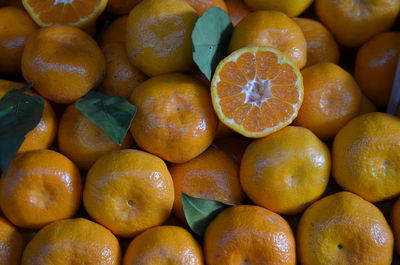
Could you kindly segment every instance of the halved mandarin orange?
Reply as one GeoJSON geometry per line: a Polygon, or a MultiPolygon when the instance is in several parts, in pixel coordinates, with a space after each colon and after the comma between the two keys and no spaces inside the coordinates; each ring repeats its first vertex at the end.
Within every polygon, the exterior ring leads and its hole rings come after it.
{"type": "Polygon", "coordinates": [[[95,21],[105,9],[108,0],[33,0],[21,0],[25,8],[35,22],[42,27],[46,27],[54,25],[63,25],[76,26],[81,28],[95,22],[95,21]]]}
{"type": "Polygon", "coordinates": [[[214,108],[220,120],[226,125],[237,132],[247,137],[256,138],[262,137],[274,132],[286,126],[292,122],[297,115],[303,100],[303,85],[301,73],[295,64],[291,61],[282,53],[276,49],[271,47],[260,47],[254,46],[240,49],[234,52],[220,62],[216,70],[212,81],[211,88],[212,99],[214,108]]]}

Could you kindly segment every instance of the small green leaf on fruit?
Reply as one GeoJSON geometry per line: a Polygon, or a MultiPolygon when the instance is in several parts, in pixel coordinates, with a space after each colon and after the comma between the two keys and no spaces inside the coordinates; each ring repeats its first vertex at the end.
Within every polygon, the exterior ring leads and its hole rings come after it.
{"type": "Polygon", "coordinates": [[[192,32],[193,52],[193,58],[195,62],[204,75],[210,80],[219,62],[226,56],[229,43],[233,28],[231,20],[228,14],[218,7],[213,7],[208,10],[198,19],[192,32]]]}
{"type": "Polygon", "coordinates": [[[198,236],[202,237],[209,223],[221,212],[227,208],[231,207],[236,205],[212,200],[193,197],[184,193],[181,193],[181,196],[184,213],[187,222],[192,231],[198,236]]]}
{"type": "Polygon", "coordinates": [[[127,100],[121,97],[111,96],[105,94],[97,91],[91,91],[84,97],[80,99],[75,103],[75,107],[86,117],[102,130],[105,133],[116,143],[120,145],[125,137],[128,131],[132,121],[136,113],[136,107],[127,100]]]}

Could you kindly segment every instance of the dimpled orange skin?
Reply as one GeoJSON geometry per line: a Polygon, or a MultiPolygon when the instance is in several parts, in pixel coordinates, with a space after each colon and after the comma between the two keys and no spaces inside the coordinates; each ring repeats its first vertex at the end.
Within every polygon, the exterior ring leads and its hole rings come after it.
{"type": "Polygon", "coordinates": [[[229,46],[229,51],[230,53],[246,46],[271,46],[279,50],[287,56],[294,64],[300,68],[305,66],[307,58],[307,43],[301,28],[291,19],[282,12],[274,11],[258,11],[250,14],[234,27],[231,40],[229,46]]]}
{"type": "Polygon", "coordinates": [[[150,229],[144,232],[132,240],[125,254],[123,261],[123,265],[149,264],[156,265],[172,264],[177,265],[204,265],[202,249],[199,244],[187,230],[181,227],[173,226],[159,226],[150,229]]]}
{"type": "Polygon", "coordinates": [[[326,29],[324,25],[317,21],[311,19],[303,18],[293,18],[294,21],[299,25],[303,32],[307,42],[307,62],[306,66],[310,66],[322,62],[331,62],[337,64],[339,61],[339,48],[335,40],[330,32],[326,29]]]}
{"type": "Polygon", "coordinates": [[[340,192],[323,198],[312,205],[305,211],[299,222],[296,236],[298,249],[299,260],[302,265],[317,265],[321,264],[344,265],[363,265],[367,264],[382,265],[390,265],[392,260],[393,250],[393,235],[385,218],[378,208],[354,194],[349,192],[340,192]]]}
{"type": "MultiPolygon", "coordinates": [[[[53,109],[49,102],[45,99],[45,107],[40,121],[36,127],[26,135],[25,134],[25,139],[17,152],[22,152],[34,150],[43,149],[49,148],[54,141],[56,137],[57,131],[57,119],[53,109]]],[[[1,98],[10,91],[14,89],[18,89],[26,86],[26,84],[9,81],[0,79],[0,98],[1,98]]],[[[37,93],[31,92],[27,92],[30,94],[35,94],[37,93]]]]}
{"type": "Polygon", "coordinates": [[[241,204],[244,196],[239,179],[239,169],[232,159],[221,150],[211,147],[195,158],[185,163],[179,164],[174,164],[169,168],[174,182],[175,198],[173,211],[181,220],[185,221],[181,197],[182,192],[195,197],[215,200],[233,204],[241,204]]]}
{"type": "Polygon", "coordinates": [[[20,232],[10,223],[4,218],[0,216],[0,265],[19,265],[24,244],[23,238],[20,232]]]}
{"type": "Polygon", "coordinates": [[[359,114],[361,104],[362,94],[356,82],[351,75],[340,67],[332,63],[320,63],[306,68],[302,71],[304,88],[304,100],[297,117],[294,122],[295,125],[301,126],[309,129],[320,138],[324,140],[333,138],[346,123],[359,114]]]}
{"type": "Polygon", "coordinates": [[[400,120],[393,116],[383,113],[375,112],[362,115],[349,122],[337,135],[334,140],[332,153],[333,157],[333,175],[337,183],[344,189],[355,193],[367,200],[372,202],[376,202],[395,197],[400,194],[400,183],[399,179],[400,173],[400,120]]]}
{"type": "Polygon", "coordinates": [[[212,106],[209,90],[199,81],[191,77],[180,74],[169,74],[151,78],[144,82],[133,91],[130,100],[138,109],[130,130],[137,144],[143,149],[173,163],[183,163],[192,159],[207,149],[212,142],[215,136],[217,128],[217,119],[212,106]]]}
{"type": "Polygon", "coordinates": [[[390,96],[400,50],[400,32],[386,32],[377,35],[365,43],[358,51],[356,59],[355,74],[355,78],[360,86],[364,94],[380,108],[385,109],[390,96]]]}
{"type": "Polygon", "coordinates": [[[290,227],[286,221],[278,215],[264,208],[257,206],[244,205],[229,208],[220,213],[209,225],[206,230],[204,238],[204,251],[206,264],[213,265],[234,265],[247,264],[251,265],[266,264],[277,264],[284,265],[289,264],[294,265],[296,262],[296,254],[294,238],[290,227]]]}
{"type": "Polygon", "coordinates": [[[174,200],[174,189],[172,179],[164,161],[157,157],[148,153],[141,151],[129,149],[110,152],[97,160],[88,173],[84,190],[83,200],[85,208],[92,218],[109,229],[115,234],[122,237],[133,237],[148,228],[162,224],[168,217],[171,211],[174,200]]]}
{"type": "Polygon", "coordinates": [[[103,80],[105,72],[105,59],[101,50],[90,36],[78,28],[69,26],[51,26],[39,30],[28,39],[22,57],[22,72],[25,79],[29,82],[33,82],[35,90],[39,92],[42,96],[56,103],[65,104],[71,103],[83,96],[103,80]]]}
{"type": "Polygon", "coordinates": [[[128,99],[132,93],[133,89],[148,78],[137,68],[131,64],[127,56],[126,50],[124,44],[119,42],[115,42],[104,45],[102,49],[106,58],[106,75],[104,80],[101,86],[101,90],[105,93],[114,96],[119,96],[128,99]]]}
{"type": "Polygon", "coordinates": [[[77,218],[58,221],[51,224],[45,227],[37,233],[33,239],[27,245],[23,253],[21,265],[71,265],[86,264],[119,265],[121,261],[121,252],[118,240],[109,230],[98,224],[83,218],[77,218]]]}
{"type": "Polygon", "coordinates": [[[3,212],[8,219],[14,224],[20,227],[34,229],[40,228],[51,222],[71,217],[77,212],[80,204],[82,188],[82,182],[78,168],[66,157],[61,154],[51,150],[44,149],[21,153],[13,160],[9,167],[6,175],[1,179],[0,186],[0,205],[3,212]]]}
{"type": "Polygon", "coordinates": [[[209,9],[213,7],[217,7],[225,11],[226,12],[228,12],[227,6],[223,0],[184,0],[193,7],[196,11],[199,16],[201,16],[209,9]]]}
{"type": "Polygon", "coordinates": [[[129,133],[129,131],[120,146],[116,143],[105,133],[97,126],[87,118],[77,109],[76,109],[74,104],[71,104],[64,112],[60,122],[58,133],[58,145],[60,152],[70,159],[82,170],[88,170],[98,158],[107,153],[114,150],[119,150],[132,147],[134,141],[129,133]]]}
{"type": "Polygon", "coordinates": [[[400,8],[400,0],[377,0],[371,1],[349,0],[315,0],[315,11],[321,21],[333,34],[338,42],[343,45],[349,47],[355,47],[359,46],[375,35],[382,32],[389,30],[395,21],[400,8]]]}
{"type": "Polygon", "coordinates": [[[245,3],[253,10],[273,10],[282,12],[291,17],[294,17],[299,15],[305,10],[312,4],[313,0],[278,0],[280,1],[272,0],[244,0],[245,3]]]}
{"type": "Polygon", "coordinates": [[[392,209],[391,216],[391,220],[392,228],[394,235],[396,247],[397,254],[399,254],[400,256],[400,199],[397,199],[392,209]]]}
{"type": "Polygon", "coordinates": [[[226,5],[228,9],[228,13],[231,18],[232,22],[232,23],[234,26],[236,25],[244,18],[249,14],[251,13],[251,11],[242,0],[225,0],[226,5]]]}
{"type": "Polygon", "coordinates": [[[16,75],[20,73],[22,53],[27,39],[29,35],[36,31],[38,27],[30,17],[28,13],[16,7],[2,7],[0,10],[0,25],[2,25],[0,29],[0,73],[14,75],[16,75]]]}
{"type": "Polygon", "coordinates": [[[311,203],[319,198],[324,192],[327,186],[329,180],[331,161],[328,147],[309,130],[301,127],[288,126],[275,133],[268,136],[252,142],[247,148],[243,156],[240,169],[240,181],[245,192],[254,203],[264,207],[276,213],[286,215],[299,213],[311,203]]]}
{"type": "Polygon", "coordinates": [[[128,14],[131,10],[133,8],[143,0],[108,0],[107,7],[106,6],[107,11],[108,11],[115,14],[125,15],[128,14]]]}
{"type": "Polygon", "coordinates": [[[130,61],[148,76],[155,76],[168,73],[189,71],[193,67],[192,50],[192,44],[191,35],[196,21],[198,17],[196,12],[189,4],[182,0],[144,0],[130,12],[127,23],[126,47],[130,61]]]}
{"type": "Polygon", "coordinates": [[[126,36],[127,24],[128,16],[120,16],[109,25],[106,29],[102,36],[102,46],[104,46],[110,43],[116,42],[120,42],[125,43],[126,41],[126,36]]]}

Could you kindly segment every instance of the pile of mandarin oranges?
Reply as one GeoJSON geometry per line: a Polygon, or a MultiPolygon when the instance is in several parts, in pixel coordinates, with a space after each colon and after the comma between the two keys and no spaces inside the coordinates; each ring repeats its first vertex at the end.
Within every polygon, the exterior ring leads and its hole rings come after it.
{"type": "Polygon", "coordinates": [[[60,0],[0,0],[0,265],[277,265],[400,265],[400,112],[388,112],[395,96],[400,94],[400,81],[395,81],[400,49],[400,0],[60,0]],[[34,125],[18,137],[29,122],[34,125]]]}

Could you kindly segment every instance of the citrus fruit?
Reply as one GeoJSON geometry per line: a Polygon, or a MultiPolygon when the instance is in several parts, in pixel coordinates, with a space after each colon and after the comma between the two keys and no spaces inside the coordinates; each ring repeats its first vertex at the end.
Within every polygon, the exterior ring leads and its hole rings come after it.
{"type": "MultiPolygon", "coordinates": [[[[17,152],[22,152],[41,149],[45,149],[49,148],[54,141],[56,137],[57,131],[57,119],[53,109],[49,102],[46,100],[44,100],[45,104],[43,113],[41,119],[35,128],[25,135],[25,139],[17,152]]],[[[13,89],[17,89],[22,88],[26,86],[26,84],[9,81],[0,79],[0,98],[13,89]]],[[[36,95],[37,94],[29,90],[28,94],[36,95]]]]}
{"type": "Polygon", "coordinates": [[[131,10],[133,8],[139,3],[143,0],[108,0],[107,7],[107,11],[117,14],[124,15],[128,14],[131,10]]]}
{"type": "Polygon", "coordinates": [[[334,139],[333,148],[333,175],[337,183],[344,189],[352,192],[371,202],[375,202],[395,197],[400,194],[400,120],[393,116],[382,113],[375,112],[362,115],[353,119],[344,127],[340,131],[334,139]]]}
{"type": "Polygon", "coordinates": [[[253,10],[271,10],[280,11],[291,17],[294,17],[299,15],[306,9],[310,6],[313,1],[314,0],[278,0],[280,1],[272,0],[244,0],[245,3],[253,10]]]}
{"type": "Polygon", "coordinates": [[[190,233],[183,228],[175,226],[158,226],[147,230],[132,240],[125,254],[123,261],[123,265],[149,264],[156,265],[168,264],[181,265],[203,265],[203,254],[200,246],[190,233]]]}
{"type": "Polygon", "coordinates": [[[0,264],[5,265],[19,265],[20,263],[22,252],[24,245],[23,237],[19,231],[3,217],[0,217],[0,264]]]}
{"type": "Polygon", "coordinates": [[[202,16],[204,12],[213,7],[217,7],[227,12],[227,7],[224,1],[222,0],[184,0],[193,7],[196,11],[199,16],[202,16]]]}
{"type": "Polygon", "coordinates": [[[116,143],[96,125],[85,116],[77,109],[76,109],[74,104],[70,104],[64,112],[61,118],[58,133],[58,145],[60,152],[70,159],[82,170],[88,170],[97,159],[108,152],[115,150],[119,150],[132,147],[133,143],[132,137],[128,133],[120,146],[116,143]]]}
{"type": "Polygon", "coordinates": [[[88,173],[84,189],[83,200],[85,208],[91,217],[99,223],[110,229],[114,234],[124,237],[131,237],[136,235],[148,228],[162,224],[168,217],[171,211],[174,200],[174,189],[171,176],[165,164],[160,158],[142,151],[125,149],[125,150],[109,152],[98,159],[90,169],[88,173]]]}
{"type": "Polygon", "coordinates": [[[359,114],[362,95],[360,90],[356,82],[351,75],[339,66],[332,63],[319,63],[306,68],[302,71],[304,87],[304,100],[296,119],[295,124],[309,129],[321,139],[326,140],[334,137],[337,133],[346,123],[359,114]]]}
{"type": "Polygon", "coordinates": [[[234,132],[222,122],[219,119],[218,121],[217,130],[216,134],[215,139],[219,139],[224,138],[229,136],[234,132]]]}
{"type": "Polygon", "coordinates": [[[104,45],[102,49],[104,53],[106,60],[106,73],[105,77],[101,86],[101,90],[105,93],[114,96],[119,96],[128,99],[132,93],[133,89],[148,78],[137,68],[131,64],[128,58],[125,47],[124,43],[119,42],[115,42],[104,45]]]}
{"type": "Polygon", "coordinates": [[[386,108],[391,92],[400,50],[400,32],[386,32],[377,35],[368,41],[358,50],[356,59],[355,74],[355,78],[357,81],[364,94],[380,108],[386,108]]]}
{"type": "Polygon", "coordinates": [[[360,115],[372,112],[377,112],[377,109],[373,103],[364,95],[363,95],[361,100],[360,111],[360,115]]]}
{"type": "Polygon", "coordinates": [[[127,26],[126,45],[129,59],[132,63],[149,76],[154,76],[168,73],[179,72],[184,72],[190,70],[193,65],[192,54],[192,47],[191,34],[198,16],[193,8],[187,2],[180,0],[144,0],[134,8],[133,8],[128,17],[127,26]]]}
{"type": "Polygon", "coordinates": [[[25,152],[16,156],[10,165],[6,174],[0,181],[0,205],[3,212],[8,219],[14,224],[20,227],[27,228],[40,228],[52,222],[73,216],[77,211],[80,205],[82,186],[82,182],[78,168],[67,158],[61,154],[51,150],[43,149],[39,150],[25,152]]]}
{"type": "Polygon", "coordinates": [[[248,145],[249,144],[247,140],[242,138],[236,137],[234,137],[230,136],[232,137],[227,137],[216,140],[215,145],[220,149],[226,153],[233,161],[240,165],[242,157],[248,145]]]}
{"type": "Polygon", "coordinates": [[[1,1],[0,2],[1,3],[3,1],[5,6],[12,6],[17,7],[23,10],[24,8],[23,3],[22,5],[22,0],[3,0],[1,1]]]}
{"type": "Polygon", "coordinates": [[[48,225],[38,232],[32,240],[28,244],[23,252],[22,265],[51,265],[55,264],[60,265],[85,264],[118,265],[121,260],[121,250],[117,238],[108,230],[102,226],[86,219],[81,218],[58,221],[48,225]]]}
{"type": "Polygon", "coordinates": [[[396,246],[397,255],[398,253],[400,256],[400,199],[397,199],[392,209],[391,218],[392,223],[392,227],[394,235],[396,246]]]}
{"type": "Polygon", "coordinates": [[[214,200],[234,204],[241,204],[243,200],[243,193],[239,179],[239,167],[222,151],[215,148],[210,148],[201,154],[188,162],[179,164],[174,164],[170,166],[170,172],[174,183],[175,199],[173,208],[174,212],[181,220],[185,221],[181,197],[181,192],[194,197],[214,200]]]}
{"type": "Polygon", "coordinates": [[[207,149],[212,142],[215,136],[217,127],[217,118],[214,113],[208,88],[204,86],[201,82],[191,77],[181,74],[170,74],[154,77],[144,82],[135,89],[132,94],[130,100],[137,108],[137,112],[130,129],[135,141],[142,149],[154,154],[170,162],[177,163],[183,163],[195,157],[207,149]]]}
{"type": "Polygon", "coordinates": [[[395,21],[400,9],[400,0],[377,0],[371,1],[349,0],[315,0],[315,9],[318,16],[322,22],[333,34],[338,42],[344,46],[353,47],[359,46],[375,35],[388,30],[395,21]]]}
{"type": "Polygon", "coordinates": [[[250,264],[278,264],[283,265],[296,263],[296,258],[294,237],[288,223],[280,216],[262,207],[245,205],[247,206],[237,206],[226,209],[215,218],[209,225],[206,230],[204,238],[204,249],[205,259],[207,264],[229,265],[250,264]]]}
{"type": "Polygon", "coordinates": [[[298,69],[289,59],[276,49],[267,47],[245,47],[231,54],[220,62],[212,79],[211,92],[214,108],[220,120],[226,125],[235,131],[247,137],[263,137],[280,129],[291,123],[296,116],[303,100],[303,88],[302,77],[298,69]]]}
{"type": "Polygon", "coordinates": [[[30,36],[26,43],[22,58],[22,72],[25,79],[29,82],[33,82],[35,89],[44,97],[57,103],[66,104],[71,103],[83,96],[102,81],[105,71],[105,60],[104,56],[94,40],[84,32],[77,28],[68,26],[53,26],[40,29],[30,36]]]}
{"type": "Polygon", "coordinates": [[[309,130],[301,127],[289,126],[277,132],[261,139],[255,140],[248,146],[243,156],[240,168],[240,181],[245,192],[254,203],[264,207],[276,213],[286,215],[299,213],[311,203],[319,198],[324,192],[327,186],[330,174],[331,159],[328,147],[309,130]]]}
{"type": "Polygon", "coordinates": [[[36,31],[38,27],[25,11],[15,7],[0,7],[0,12],[0,74],[16,75],[20,73],[21,69],[21,58],[26,41],[29,35],[36,31]]]}
{"type": "Polygon", "coordinates": [[[297,67],[301,68],[305,66],[307,54],[307,43],[301,28],[291,19],[283,13],[276,11],[258,11],[252,13],[247,16],[239,23],[235,27],[233,31],[229,46],[229,53],[247,46],[271,46],[279,50],[289,58],[297,67]]]}
{"type": "Polygon", "coordinates": [[[48,27],[54,25],[65,25],[81,27],[82,28],[90,24],[95,22],[98,17],[102,13],[106,6],[108,0],[87,0],[83,1],[77,0],[22,0],[24,6],[35,22],[42,27],[48,27]]]}
{"type": "Polygon", "coordinates": [[[127,24],[128,16],[121,16],[116,19],[107,27],[102,36],[102,40],[101,42],[102,46],[104,46],[110,43],[116,42],[120,42],[125,43],[126,41],[126,36],[127,24]]]}
{"type": "Polygon", "coordinates": [[[331,62],[337,64],[339,61],[339,48],[335,40],[330,32],[326,29],[324,25],[315,20],[304,18],[293,18],[294,21],[299,25],[302,30],[304,35],[307,42],[307,61],[306,66],[310,66],[322,62],[331,62]]]}
{"type": "Polygon", "coordinates": [[[340,192],[329,196],[325,197],[311,205],[304,213],[299,222],[297,233],[297,241],[299,260],[302,265],[332,264],[343,265],[363,265],[367,264],[382,265],[390,265],[392,260],[393,242],[393,235],[382,213],[372,204],[364,200],[358,196],[349,192],[340,192]]]}
{"type": "Polygon", "coordinates": [[[242,0],[225,0],[225,1],[228,11],[229,16],[231,17],[232,23],[234,26],[236,25],[244,18],[249,14],[251,13],[251,11],[242,0]]]}

